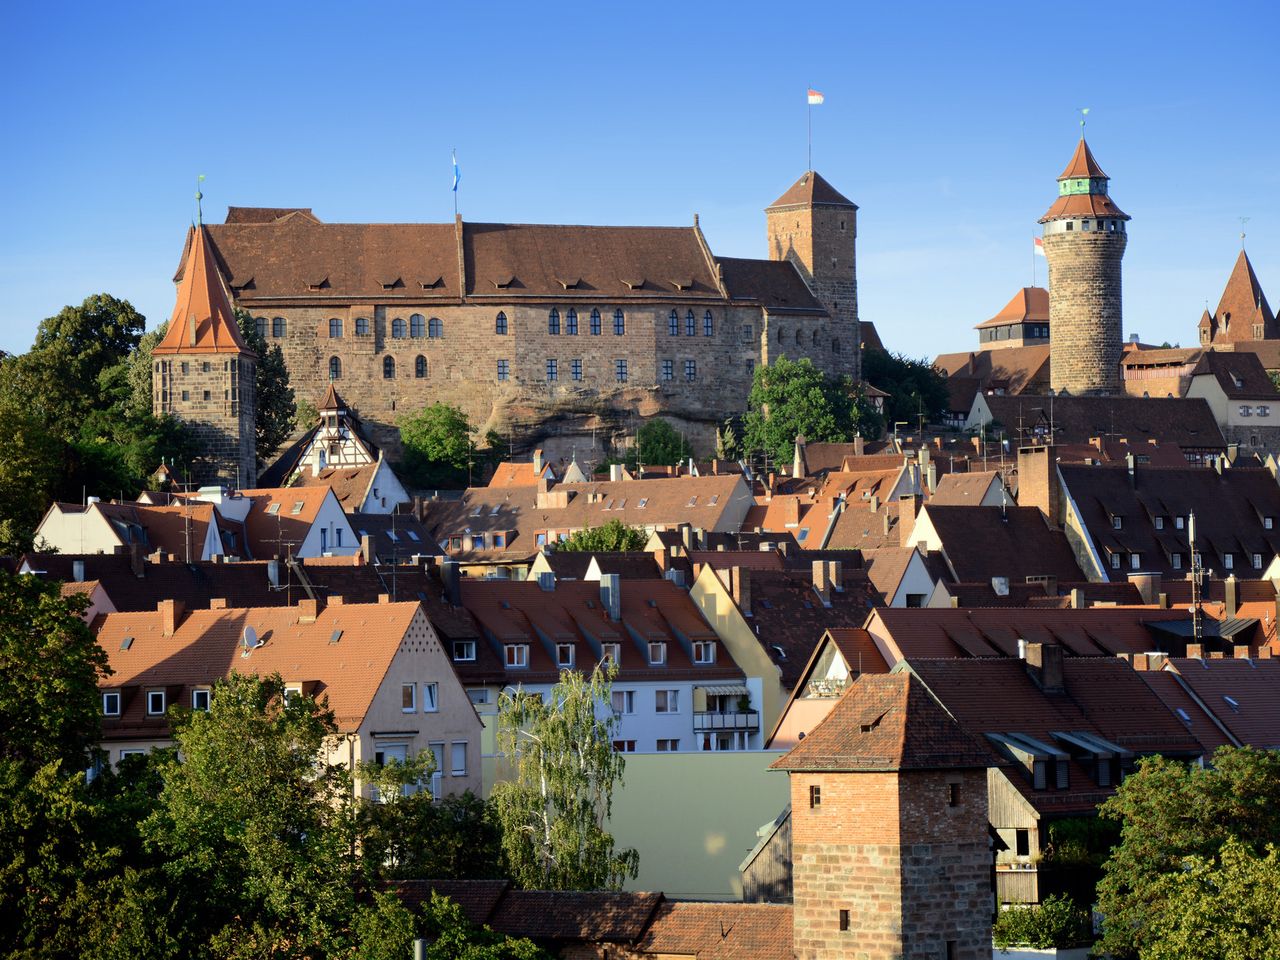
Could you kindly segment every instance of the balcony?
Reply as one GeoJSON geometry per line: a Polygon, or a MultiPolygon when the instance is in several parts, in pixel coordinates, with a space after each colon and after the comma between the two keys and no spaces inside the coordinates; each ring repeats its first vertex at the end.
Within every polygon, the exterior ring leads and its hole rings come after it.
{"type": "Polygon", "coordinates": [[[745,712],[694,712],[694,730],[698,732],[719,731],[759,731],[759,714],[756,710],[745,712]]]}

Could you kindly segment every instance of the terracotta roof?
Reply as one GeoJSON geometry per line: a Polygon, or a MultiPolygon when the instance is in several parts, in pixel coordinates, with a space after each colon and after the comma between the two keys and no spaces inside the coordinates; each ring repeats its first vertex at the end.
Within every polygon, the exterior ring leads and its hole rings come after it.
{"type": "Polygon", "coordinates": [[[1088,193],[1061,195],[1038,221],[1042,223],[1057,219],[1093,217],[1126,220],[1132,219],[1116,206],[1107,195],[1088,193]]]}
{"type": "MultiPolygon", "coordinates": [[[[105,688],[137,691],[158,687],[187,690],[236,673],[266,675],[278,673],[287,681],[314,685],[306,689],[319,699],[326,699],[341,731],[357,730],[419,608],[416,603],[326,604],[311,623],[303,622],[304,607],[278,607],[199,610],[186,613],[171,637],[163,634],[163,614],[158,611],[106,614],[96,623],[97,641],[107,655],[113,674],[100,685],[105,688]],[[260,644],[244,656],[243,637],[246,628],[253,627],[260,644]]],[[[168,724],[163,718],[148,718],[144,696],[127,697],[119,719],[103,718],[104,737],[162,735],[168,724]]],[[[170,703],[184,703],[171,695],[170,703]]]]}
{"type": "Polygon", "coordinates": [[[296,547],[303,542],[323,503],[333,493],[328,485],[241,490],[239,494],[253,501],[245,519],[246,531],[254,557],[265,558],[287,555],[291,546],[296,547]]]}
{"type": "Polygon", "coordinates": [[[1280,698],[1275,695],[1280,682],[1280,661],[1269,659],[1197,659],[1180,658],[1171,660],[1170,664],[1196,696],[1241,743],[1260,749],[1274,750],[1280,747],[1280,698]]]}
{"type": "Polygon", "coordinates": [[[1127,439],[1130,443],[1144,444],[1151,439],[1189,449],[1225,450],[1226,445],[1212,410],[1206,401],[1195,398],[1078,397],[1000,396],[987,395],[985,401],[994,419],[1002,424],[1010,437],[1020,442],[1048,429],[1052,415],[1053,443],[1086,443],[1098,436],[1127,439]],[[1018,437],[1019,425],[1024,430],[1024,437],[1018,437]]]}
{"type": "Polygon", "coordinates": [[[949,378],[957,377],[978,379],[982,393],[991,389],[1003,389],[1007,394],[1032,393],[1047,388],[1049,372],[1049,344],[1036,345],[938,355],[932,365],[949,378]]]}
{"type": "Polygon", "coordinates": [[[788,260],[774,261],[734,258],[719,258],[718,262],[722,267],[725,286],[732,299],[756,301],[773,313],[797,312],[812,313],[826,313],[825,307],[814,296],[792,263],[788,260]]]}
{"type": "Polygon", "coordinates": [[[1275,317],[1262,289],[1247,254],[1241,250],[1211,321],[1214,331],[1214,340],[1223,339],[1233,341],[1260,339],[1255,336],[1253,329],[1254,324],[1264,324],[1264,338],[1276,337],[1275,317]]]}
{"type": "Polygon", "coordinates": [[[879,596],[880,604],[887,604],[891,602],[916,551],[914,547],[885,547],[862,551],[866,571],[879,596]]]}
{"type": "Polygon", "coordinates": [[[788,904],[687,902],[666,900],[659,906],[648,928],[634,948],[648,956],[695,956],[700,960],[790,960],[793,956],[792,907],[788,904]]]}
{"type": "Polygon", "coordinates": [[[847,503],[837,520],[827,544],[831,549],[858,549],[864,552],[886,547],[895,548],[900,547],[900,532],[898,528],[900,503],[896,501],[881,502],[874,511],[869,503],[857,499],[847,503]]]}
{"type": "Polygon", "coordinates": [[[1029,321],[1049,321],[1049,299],[1047,290],[1039,287],[1025,287],[1020,289],[999,313],[990,319],[976,325],[975,329],[1003,326],[1018,322],[1029,321]]]}
{"type": "Polygon", "coordinates": [[[890,668],[870,634],[863,628],[831,628],[827,633],[854,675],[865,673],[888,673],[890,668]]]}
{"type": "Polygon", "coordinates": [[[1098,178],[1107,179],[1107,175],[1103,171],[1093,156],[1083,136],[1082,136],[1069,163],[1057,179],[1061,180],[1075,178],[1098,178]]]}
{"type": "Polygon", "coordinates": [[[500,462],[495,468],[494,472],[487,485],[489,488],[535,485],[542,476],[546,476],[552,479],[556,479],[556,473],[551,463],[544,463],[541,473],[536,470],[532,462],[508,462],[500,462]]]}
{"type": "Polygon", "coordinates": [[[1125,349],[1121,359],[1121,366],[1132,368],[1166,365],[1179,365],[1193,363],[1198,360],[1202,352],[1200,348],[1185,348],[1125,349]]]}
{"type": "Polygon", "coordinates": [[[965,505],[978,505],[994,481],[999,482],[999,473],[995,471],[976,471],[968,473],[948,473],[940,478],[935,489],[928,502],[930,506],[965,505]]]}
{"type": "Polygon", "coordinates": [[[942,548],[958,582],[988,582],[996,576],[1023,581],[1029,576],[1052,576],[1061,581],[1085,580],[1064,533],[1050,529],[1038,507],[951,506],[929,503],[923,510],[942,544],[942,548]]]}
{"type": "Polygon", "coordinates": [[[310,469],[305,469],[298,474],[295,482],[288,489],[292,490],[311,487],[327,487],[332,489],[344,512],[358,511],[364,503],[379,467],[380,463],[376,461],[360,467],[327,467],[313,475],[310,469]]]}
{"type": "Polygon", "coordinates": [[[873,322],[864,320],[859,322],[861,341],[863,349],[868,350],[874,349],[884,351],[885,349],[877,330],[873,322]]]}
{"type": "Polygon", "coordinates": [[[330,382],[327,387],[326,391],[317,409],[319,411],[342,410],[347,408],[337,392],[332,382],[330,382]]]}
{"type": "Polygon", "coordinates": [[[1280,400],[1280,394],[1256,354],[1245,351],[1226,352],[1209,349],[1203,353],[1192,372],[1192,376],[1211,376],[1229,400],[1265,400],[1273,402],[1280,400]]]}
{"type": "Polygon", "coordinates": [[[251,223],[270,223],[284,219],[292,215],[300,215],[317,223],[321,222],[313,214],[311,208],[277,208],[255,207],[241,207],[229,206],[225,220],[228,224],[251,223]]]}
{"type": "Polygon", "coordinates": [[[404,564],[415,556],[440,556],[442,552],[426,527],[411,514],[395,514],[349,513],[348,519],[357,537],[362,538],[366,535],[371,536],[375,562],[404,564]]]}
{"type": "Polygon", "coordinates": [[[963,730],[910,671],[900,671],[888,674],[864,674],[855,680],[822,722],[785,755],[772,763],[770,768],[791,771],[886,771],[978,768],[999,765],[988,749],[963,730]]]}
{"type": "Polygon", "coordinates": [[[807,171],[786,191],[766,209],[770,210],[781,207],[803,205],[832,205],[849,207],[856,210],[857,206],[841,194],[816,171],[807,171]]]}
{"type": "MultiPolygon", "coordinates": [[[[136,533],[128,531],[132,527],[142,528],[142,541],[148,553],[160,550],[179,559],[201,560],[209,525],[214,521],[215,508],[212,504],[194,501],[166,506],[159,506],[111,501],[96,503],[96,508],[110,523],[123,545],[135,540],[136,533]]],[[[222,517],[218,517],[220,525],[226,524],[222,517]]]]}
{"type": "Polygon", "coordinates": [[[164,339],[152,349],[153,354],[162,355],[197,353],[223,353],[253,355],[241,336],[228,293],[207,239],[205,226],[194,228],[189,236],[174,310],[164,339]]]}
{"type": "Polygon", "coordinates": [[[542,942],[633,943],[642,936],[663,898],[660,893],[609,891],[550,891],[512,890],[498,902],[488,923],[495,931],[517,937],[525,937],[542,942]]]}

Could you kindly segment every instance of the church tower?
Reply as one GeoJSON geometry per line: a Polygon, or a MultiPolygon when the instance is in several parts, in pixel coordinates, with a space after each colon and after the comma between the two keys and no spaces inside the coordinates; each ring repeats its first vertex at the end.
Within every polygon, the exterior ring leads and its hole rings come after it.
{"type": "Polygon", "coordinates": [[[203,460],[193,468],[193,480],[202,483],[219,483],[238,488],[252,487],[256,482],[256,357],[241,336],[223,279],[218,269],[203,225],[193,228],[179,281],[176,303],[165,337],[153,350],[153,412],[158,416],[173,414],[191,427],[200,445],[203,460]]]}
{"type": "Polygon", "coordinates": [[[1127,242],[1126,223],[1130,218],[1115,206],[1107,194],[1108,180],[1082,136],[1070,162],[1058,179],[1059,197],[1039,221],[1043,226],[1043,246],[1049,269],[1050,385],[1053,392],[1077,396],[1122,394],[1119,366],[1123,347],[1121,263],[1127,242]]]}
{"type": "Polygon", "coordinates": [[[841,194],[815,171],[808,171],[766,210],[769,259],[776,261],[790,261],[795,265],[818,301],[822,303],[832,318],[831,343],[831,368],[833,372],[846,373],[857,379],[861,376],[860,333],[858,318],[856,272],[856,205],[841,194]]]}

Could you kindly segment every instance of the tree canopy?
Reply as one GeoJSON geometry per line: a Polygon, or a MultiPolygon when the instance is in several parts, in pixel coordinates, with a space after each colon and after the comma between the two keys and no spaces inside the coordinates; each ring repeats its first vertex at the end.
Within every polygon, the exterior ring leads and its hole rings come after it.
{"type": "Polygon", "coordinates": [[[456,406],[435,402],[401,419],[399,425],[404,453],[403,466],[406,477],[411,484],[419,487],[464,485],[467,481],[468,468],[472,453],[471,426],[465,414],[456,406]]]}
{"type": "Polygon", "coordinates": [[[637,432],[636,441],[639,462],[648,465],[677,465],[692,456],[692,449],[683,435],[674,429],[669,422],[661,418],[654,418],[647,421],[637,432]]]}
{"type": "Polygon", "coordinates": [[[270,343],[259,333],[255,319],[247,311],[236,309],[235,314],[241,333],[250,349],[257,355],[256,368],[256,452],[260,461],[267,462],[277,453],[296,427],[298,409],[280,344],[270,343]]]}
{"type": "Polygon", "coordinates": [[[503,832],[503,846],[512,879],[525,887],[540,889],[616,889],[638,872],[638,855],[634,849],[615,850],[613,836],[606,830],[615,786],[621,783],[625,761],[612,745],[621,721],[610,709],[612,684],[616,666],[605,672],[598,665],[588,678],[578,671],[563,670],[546,703],[541,696],[517,691],[500,695],[497,739],[499,750],[513,769],[512,778],[495,784],[492,795],[503,832]]]}
{"type": "Polygon", "coordinates": [[[617,552],[642,550],[647,542],[647,536],[642,529],[624,524],[619,520],[614,519],[598,527],[589,527],[576,531],[566,539],[554,544],[556,551],[577,552],[617,552]]]}
{"type": "Polygon", "coordinates": [[[891,354],[884,350],[871,349],[864,351],[862,374],[864,381],[890,394],[885,400],[884,414],[887,423],[906,422],[916,427],[922,415],[926,424],[937,421],[947,412],[950,398],[945,380],[926,359],[912,359],[900,353],[891,354]]]}

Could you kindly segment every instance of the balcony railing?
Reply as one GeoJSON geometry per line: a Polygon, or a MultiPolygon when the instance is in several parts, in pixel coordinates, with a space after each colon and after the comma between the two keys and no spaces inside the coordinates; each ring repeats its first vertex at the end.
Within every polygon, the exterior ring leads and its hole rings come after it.
{"type": "Polygon", "coordinates": [[[759,729],[759,713],[755,711],[722,713],[716,712],[694,712],[694,729],[699,732],[724,730],[729,731],[753,731],[759,729]]]}

